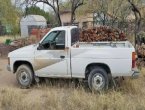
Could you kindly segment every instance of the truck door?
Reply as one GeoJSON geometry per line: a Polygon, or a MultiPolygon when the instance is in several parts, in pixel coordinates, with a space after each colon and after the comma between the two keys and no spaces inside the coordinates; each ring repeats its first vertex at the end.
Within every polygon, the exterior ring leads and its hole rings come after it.
{"type": "Polygon", "coordinates": [[[53,31],[49,33],[39,45],[36,50],[35,53],[35,58],[34,62],[35,66],[35,72],[36,76],[43,77],[70,77],[70,74],[68,74],[68,69],[69,57],[68,50],[65,49],[67,40],[66,37],[66,31],[64,30],[60,30],[58,31],[53,31]]]}

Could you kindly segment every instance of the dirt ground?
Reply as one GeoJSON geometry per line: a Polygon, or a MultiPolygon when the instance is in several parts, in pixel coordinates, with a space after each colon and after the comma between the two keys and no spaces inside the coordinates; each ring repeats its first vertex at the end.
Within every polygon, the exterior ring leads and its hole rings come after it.
{"type": "Polygon", "coordinates": [[[14,74],[8,71],[7,70],[7,58],[0,58],[0,87],[16,87],[17,85],[16,79],[14,74]]]}

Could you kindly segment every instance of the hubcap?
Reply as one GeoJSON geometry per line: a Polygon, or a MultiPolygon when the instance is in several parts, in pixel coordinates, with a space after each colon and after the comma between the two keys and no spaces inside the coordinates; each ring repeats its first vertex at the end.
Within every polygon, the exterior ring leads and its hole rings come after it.
{"type": "Polygon", "coordinates": [[[93,88],[97,90],[101,90],[105,85],[105,80],[102,74],[98,73],[94,75],[92,82],[93,88]]]}
{"type": "Polygon", "coordinates": [[[29,81],[29,77],[27,72],[25,71],[21,71],[19,78],[20,83],[24,85],[28,83],[29,81]]]}

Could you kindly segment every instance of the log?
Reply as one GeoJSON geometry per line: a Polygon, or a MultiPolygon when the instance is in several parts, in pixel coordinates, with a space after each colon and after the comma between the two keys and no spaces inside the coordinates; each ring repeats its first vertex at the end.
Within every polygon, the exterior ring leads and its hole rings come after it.
{"type": "Polygon", "coordinates": [[[127,39],[124,33],[118,29],[116,29],[106,26],[101,26],[99,27],[94,28],[90,29],[82,30],[80,32],[80,41],[83,42],[90,42],[105,41],[126,41],[127,39]]]}

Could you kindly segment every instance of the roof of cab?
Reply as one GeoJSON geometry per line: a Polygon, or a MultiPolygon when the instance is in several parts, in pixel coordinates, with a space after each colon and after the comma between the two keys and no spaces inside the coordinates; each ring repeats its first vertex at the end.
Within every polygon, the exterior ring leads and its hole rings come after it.
{"type": "Polygon", "coordinates": [[[77,28],[77,26],[59,26],[61,27],[56,27],[51,30],[66,30],[74,28],[77,28]]]}

